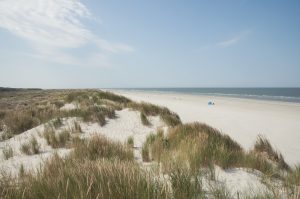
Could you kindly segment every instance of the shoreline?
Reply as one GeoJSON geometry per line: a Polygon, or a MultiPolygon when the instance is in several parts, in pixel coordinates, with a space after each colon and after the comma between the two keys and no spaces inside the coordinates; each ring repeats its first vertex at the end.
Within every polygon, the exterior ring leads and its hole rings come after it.
{"type": "Polygon", "coordinates": [[[263,135],[268,139],[274,147],[282,153],[288,163],[292,165],[300,163],[300,155],[299,157],[300,147],[299,143],[300,141],[300,103],[260,100],[217,96],[195,95],[178,93],[143,91],[135,91],[115,89],[110,89],[109,91],[116,93],[137,101],[142,101],[168,107],[172,111],[178,113],[184,123],[194,122],[198,121],[209,125],[230,136],[248,150],[254,145],[256,139],[259,134],[263,135]],[[212,106],[206,105],[208,101],[212,101],[216,104],[212,106]]]}
{"type": "Polygon", "coordinates": [[[300,108],[300,102],[285,101],[259,98],[243,97],[239,97],[233,94],[234,95],[223,95],[211,94],[191,93],[185,93],[173,91],[166,91],[168,92],[163,91],[159,91],[149,90],[150,91],[145,90],[141,90],[113,89],[101,89],[99,90],[107,91],[115,93],[119,93],[130,94],[134,93],[139,94],[147,94],[168,95],[172,96],[176,95],[180,95],[188,97],[198,97],[213,98],[217,98],[225,100],[229,100],[246,101],[252,102],[254,101],[257,103],[264,103],[278,105],[283,105],[299,106],[300,108]]]}
{"type": "Polygon", "coordinates": [[[216,93],[194,92],[179,91],[173,90],[164,90],[146,89],[148,88],[143,89],[139,89],[129,88],[130,89],[123,88],[125,89],[119,88],[109,88],[105,89],[100,90],[115,91],[127,92],[146,93],[169,94],[183,95],[194,96],[218,97],[220,97],[236,99],[255,100],[260,101],[275,102],[279,102],[297,104],[300,106],[300,98],[298,97],[274,95],[275,96],[271,95],[263,94],[265,95],[249,94],[242,94],[216,93]]]}

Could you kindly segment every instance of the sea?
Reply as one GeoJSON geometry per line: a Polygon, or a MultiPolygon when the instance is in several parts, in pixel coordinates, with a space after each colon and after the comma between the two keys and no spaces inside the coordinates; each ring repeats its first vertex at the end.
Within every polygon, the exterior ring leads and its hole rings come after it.
{"type": "Polygon", "coordinates": [[[261,100],[291,102],[300,103],[300,88],[121,88],[122,90],[139,91],[145,91],[169,93],[176,93],[196,95],[222,96],[229,97],[239,98],[256,99],[261,100]]]}

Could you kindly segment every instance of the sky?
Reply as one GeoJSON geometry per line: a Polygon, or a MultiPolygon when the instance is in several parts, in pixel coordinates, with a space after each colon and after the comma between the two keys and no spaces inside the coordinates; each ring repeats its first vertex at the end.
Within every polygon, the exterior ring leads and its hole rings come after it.
{"type": "Polygon", "coordinates": [[[179,0],[154,0],[148,1],[126,0],[0,0],[0,87],[69,88],[112,88],[135,87],[300,87],[300,1],[285,0],[191,0],[187,1],[179,0]]]}

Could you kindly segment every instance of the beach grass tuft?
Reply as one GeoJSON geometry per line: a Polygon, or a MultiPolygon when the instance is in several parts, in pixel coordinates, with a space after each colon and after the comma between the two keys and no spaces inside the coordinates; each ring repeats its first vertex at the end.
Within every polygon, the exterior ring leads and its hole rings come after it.
{"type": "Polygon", "coordinates": [[[128,137],[127,141],[127,145],[132,148],[134,147],[134,140],[133,136],[129,136],[131,137],[128,137]]]}
{"type": "Polygon", "coordinates": [[[45,129],[44,133],[43,135],[46,140],[48,145],[49,145],[53,148],[61,148],[65,147],[67,142],[69,141],[71,136],[69,131],[68,130],[64,130],[61,132],[56,132],[54,128],[51,126],[47,126],[45,129]]]}
{"type": "Polygon", "coordinates": [[[160,117],[164,123],[165,122],[168,126],[175,126],[181,124],[181,122],[180,118],[176,113],[172,112],[167,108],[165,107],[161,107],[153,104],[142,102],[140,103],[132,102],[128,104],[128,107],[138,111],[142,113],[146,116],[160,116],[160,117]]]}
{"type": "Polygon", "coordinates": [[[5,146],[2,151],[3,155],[5,160],[7,160],[12,157],[13,157],[14,153],[12,147],[10,146],[5,146]]]}
{"type": "Polygon", "coordinates": [[[256,169],[269,174],[275,172],[274,168],[268,159],[251,152],[244,151],[240,145],[228,136],[223,134],[217,130],[205,124],[197,123],[191,123],[189,124],[178,125],[169,129],[169,130],[165,137],[162,132],[158,132],[155,136],[154,134],[149,135],[143,147],[149,155],[144,157],[152,157],[150,158],[144,158],[148,161],[153,159],[158,162],[161,162],[165,171],[171,170],[170,169],[172,162],[180,162],[188,165],[194,172],[202,167],[208,167],[211,165],[218,165],[224,169],[236,167],[242,167],[256,169]]]}
{"type": "Polygon", "coordinates": [[[28,141],[30,142],[26,142],[22,144],[20,149],[23,153],[27,155],[31,155],[38,154],[40,151],[40,146],[38,142],[34,136],[32,136],[30,140],[28,141]]]}
{"type": "Polygon", "coordinates": [[[3,198],[43,198],[47,199],[54,198],[84,198],[88,199],[101,198],[154,198],[161,199],[170,198],[169,194],[160,181],[159,181],[149,174],[141,170],[138,165],[133,162],[122,161],[118,160],[112,160],[103,159],[95,161],[87,160],[79,163],[72,159],[63,159],[56,156],[45,164],[44,169],[40,171],[35,175],[25,175],[22,179],[17,187],[5,187],[1,194],[3,198]]]}
{"type": "Polygon", "coordinates": [[[52,122],[52,124],[56,129],[62,126],[63,124],[62,120],[60,119],[62,118],[55,118],[52,122]]]}
{"type": "Polygon", "coordinates": [[[125,145],[121,144],[122,143],[112,141],[107,138],[103,136],[98,135],[94,135],[93,137],[88,140],[78,140],[72,145],[75,146],[74,150],[72,154],[75,158],[80,160],[81,159],[95,160],[104,158],[109,159],[117,159],[121,160],[132,161],[134,158],[132,149],[125,145]]]}
{"type": "Polygon", "coordinates": [[[146,126],[150,126],[151,124],[146,115],[144,114],[146,113],[141,112],[140,115],[141,120],[142,124],[146,126]]]}
{"type": "Polygon", "coordinates": [[[285,161],[281,153],[275,150],[270,143],[268,139],[261,135],[259,135],[254,146],[254,151],[260,154],[268,156],[267,157],[267,158],[277,163],[279,168],[282,169],[289,170],[290,168],[288,164],[285,161]]]}

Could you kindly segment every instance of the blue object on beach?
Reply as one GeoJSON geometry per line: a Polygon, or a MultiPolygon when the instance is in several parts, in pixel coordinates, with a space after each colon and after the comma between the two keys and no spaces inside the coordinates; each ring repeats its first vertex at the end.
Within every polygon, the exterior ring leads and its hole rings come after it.
{"type": "Polygon", "coordinates": [[[210,101],[209,100],[208,105],[214,105],[214,102],[210,101]]]}

